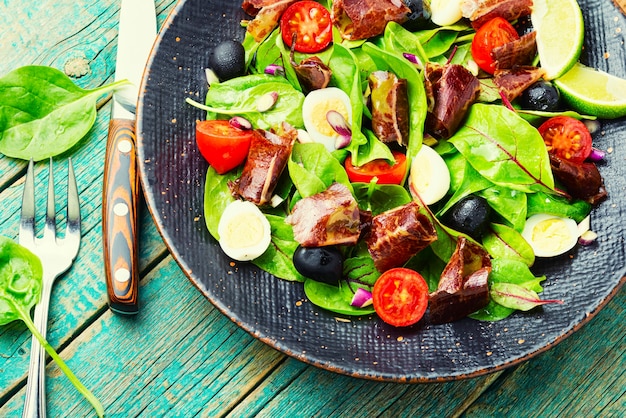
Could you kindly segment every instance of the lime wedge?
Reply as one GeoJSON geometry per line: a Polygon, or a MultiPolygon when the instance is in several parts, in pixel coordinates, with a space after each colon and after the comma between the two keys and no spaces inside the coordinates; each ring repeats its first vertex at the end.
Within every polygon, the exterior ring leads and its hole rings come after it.
{"type": "Polygon", "coordinates": [[[626,80],[586,66],[577,62],[566,74],[553,81],[559,90],[563,99],[575,110],[582,113],[608,119],[626,116],[626,80]]]}
{"type": "Polygon", "coordinates": [[[580,55],[584,39],[584,26],[582,12],[576,0],[534,0],[531,16],[532,24],[536,32],[536,41],[540,65],[546,71],[545,79],[552,80],[564,74],[577,62],[580,55]]]}

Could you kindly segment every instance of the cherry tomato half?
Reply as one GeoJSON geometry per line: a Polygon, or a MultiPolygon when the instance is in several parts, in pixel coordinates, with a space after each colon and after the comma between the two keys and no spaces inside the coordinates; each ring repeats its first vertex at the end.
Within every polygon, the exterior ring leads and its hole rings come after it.
{"type": "Polygon", "coordinates": [[[246,159],[254,131],[252,130],[242,130],[234,127],[226,120],[207,120],[205,121],[197,121],[196,126],[196,141],[200,152],[208,162],[219,174],[223,174],[240,165],[246,159]]]}
{"type": "Polygon", "coordinates": [[[573,163],[581,163],[588,158],[592,150],[592,138],[590,133],[585,124],[579,120],[566,116],[556,116],[545,121],[538,129],[543,139],[549,153],[555,155],[560,158],[568,160],[573,163]]]}
{"type": "Polygon", "coordinates": [[[280,26],[283,40],[287,46],[291,47],[294,33],[297,35],[294,49],[299,52],[306,53],[314,53],[324,50],[332,40],[332,24],[330,12],[319,3],[312,1],[300,1],[293,4],[286,9],[281,18],[280,26]]]}
{"type": "Polygon", "coordinates": [[[417,323],[422,317],[428,305],[428,285],[422,276],[417,272],[413,270],[405,268],[393,268],[383,273],[377,280],[374,286],[372,294],[373,300],[373,305],[376,312],[383,321],[394,326],[408,326],[417,323]]]}
{"type": "Polygon", "coordinates": [[[346,171],[351,182],[362,182],[369,183],[375,177],[377,177],[377,184],[401,184],[404,178],[407,168],[407,162],[406,157],[403,153],[396,151],[392,151],[396,163],[390,166],[386,160],[375,160],[367,163],[359,167],[352,165],[351,156],[347,157],[344,164],[346,171]]]}
{"type": "Polygon", "coordinates": [[[515,29],[508,21],[501,17],[497,17],[488,21],[478,29],[473,39],[471,46],[472,55],[474,60],[481,69],[490,74],[495,73],[495,62],[491,55],[494,48],[504,45],[509,42],[519,39],[519,35],[515,29]]]}

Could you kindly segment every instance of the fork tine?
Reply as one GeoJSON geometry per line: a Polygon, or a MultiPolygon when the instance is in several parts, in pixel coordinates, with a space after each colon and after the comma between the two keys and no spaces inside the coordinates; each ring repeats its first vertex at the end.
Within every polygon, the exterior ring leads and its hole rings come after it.
{"type": "Polygon", "coordinates": [[[65,237],[65,245],[67,245],[70,252],[72,252],[72,256],[75,257],[79,249],[81,233],[81,225],[80,204],[76,179],[71,158],[68,158],[68,183],[67,206],[67,219],[65,237]]]}
{"type": "Polygon", "coordinates": [[[31,159],[28,165],[27,173],[24,185],[22,200],[22,205],[20,219],[19,235],[18,242],[22,245],[28,248],[32,248],[34,246],[35,236],[35,206],[34,183],[34,161],[31,159]]]}
{"type": "Polygon", "coordinates": [[[43,236],[42,238],[43,242],[56,242],[56,220],[55,199],[54,184],[53,171],[52,158],[50,158],[49,165],[48,190],[47,197],[47,206],[45,223],[43,236]]]}

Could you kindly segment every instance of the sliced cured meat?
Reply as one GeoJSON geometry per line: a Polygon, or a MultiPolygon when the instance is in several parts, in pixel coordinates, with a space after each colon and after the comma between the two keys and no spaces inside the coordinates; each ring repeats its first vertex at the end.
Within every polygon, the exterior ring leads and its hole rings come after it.
{"type": "Polygon", "coordinates": [[[501,17],[508,21],[512,21],[524,16],[530,15],[533,3],[532,0],[465,0],[462,5],[463,16],[469,19],[473,27],[477,29],[488,21],[496,17],[501,17]]]}
{"type": "Polygon", "coordinates": [[[333,0],[332,13],[333,23],[338,27],[343,38],[350,40],[366,39],[383,33],[387,23],[391,21],[402,23],[406,21],[411,11],[402,0],[333,0]]]}
{"type": "Polygon", "coordinates": [[[437,234],[433,224],[428,217],[420,212],[420,207],[415,201],[374,216],[371,223],[371,228],[366,239],[368,250],[374,261],[375,266],[378,271],[383,272],[392,268],[401,266],[417,253],[428,246],[437,239],[437,234]]]}
{"type": "Polygon", "coordinates": [[[556,179],[560,181],[572,197],[585,200],[592,204],[597,204],[608,196],[603,180],[596,165],[591,162],[585,162],[577,164],[550,154],[551,169],[556,179]]]}
{"type": "Polygon", "coordinates": [[[285,221],[293,226],[294,239],[301,245],[305,247],[318,247],[332,245],[355,245],[359,237],[361,229],[360,212],[356,201],[347,187],[340,183],[334,183],[325,191],[302,199],[295,204],[291,214],[285,221]]]}
{"type": "Polygon", "coordinates": [[[372,128],[377,137],[385,143],[394,142],[404,146],[408,145],[409,125],[409,107],[407,85],[407,79],[398,79],[396,75],[390,72],[384,71],[376,71],[370,74],[368,80],[371,91],[372,121],[372,128]]]}
{"type": "Polygon", "coordinates": [[[531,64],[537,52],[536,39],[536,32],[533,31],[525,35],[520,38],[493,49],[491,55],[495,62],[495,66],[496,70],[501,69],[510,69],[516,66],[531,64]]]}
{"type": "Polygon", "coordinates": [[[252,35],[256,42],[260,42],[277,27],[279,20],[283,13],[289,6],[298,0],[245,0],[242,5],[243,10],[255,18],[247,24],[247,32],[252,35]]]}
{"type": "Polygon", "coordinates": [[[286,126],[279,135],[268,131],[257,130],[252,138],[248,155],[240,178],[230,185],[233,194],[241,197],[258,205],[264,205],[270,201],[279,178],[287,164],[295,140],[297,136],[297,131],[291,127],[286,126]]]}
{"type": "Polygon", "coordinates": [[[441,276],[437,291],[433,292],[430,296],[430,322],[437,324],[451,322],[463,318],[487,305],[489,301],[488,278],[491,271],[491,261],[488,253],[480,246],[469,241],[465,237],[460,237],[457,242],[457,247],[441,276]]]}
{"type": "Polygon", "coordinates": [[[425,128],[432,135],[438,138],[448,138],[454,134],[470,107],[477,99],[480,93],[480,82],[470,71],[458,64],[446,65],[442,68],[431,64],[426,66],[426,90],[428,95],[429,107],[425,128]]]}
{"type": "Polygon", "coordinates": [[[510,101],[511,101],[518,97],[525,90],[543,77],[545,73],[544,70],[537,67],[523,66],[519,66],[511,69],[501,70],[496,70],[493,81],[499,89],[500,92],[510,101]]]}

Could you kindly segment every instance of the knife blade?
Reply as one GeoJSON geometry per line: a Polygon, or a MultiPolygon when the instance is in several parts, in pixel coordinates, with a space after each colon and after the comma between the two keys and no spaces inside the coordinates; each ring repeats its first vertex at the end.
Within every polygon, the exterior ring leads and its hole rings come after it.
{"type": "Polygon", "coordinates": [[[115,74],[115,81],[126,79],[131,83],[113,94],[105,160],[103,198],[103,244],[108,303],[113,312],[132,315],[138,312],[137,230],[136,225],[138,193],[138,181],[136,164],[135,141],[136,104],[141,80],[151,48],[156,37],[156,14],[154,0],[122,0],[119,21],[118,45],[115,74]]]}

